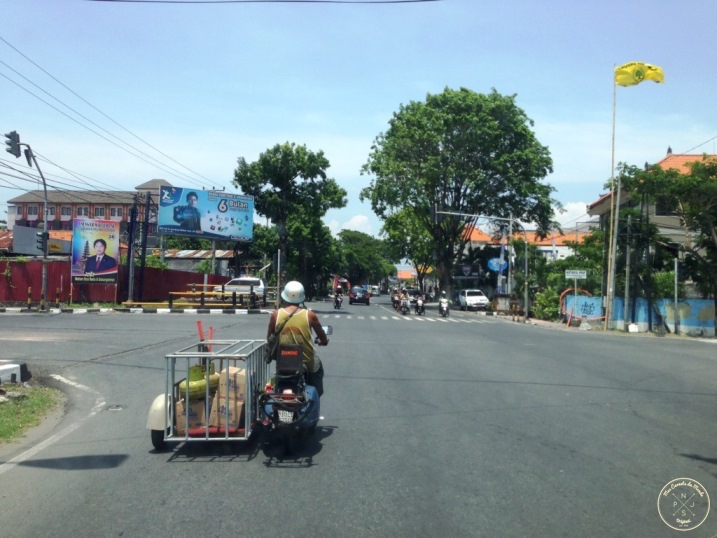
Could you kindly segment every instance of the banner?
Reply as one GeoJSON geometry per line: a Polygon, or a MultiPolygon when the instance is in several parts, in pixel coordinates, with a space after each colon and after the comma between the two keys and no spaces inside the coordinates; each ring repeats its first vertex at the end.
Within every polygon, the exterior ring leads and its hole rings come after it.
{"type": "Polygon", "coordinates": [[[254,197],[217,191],[207,191],[167,186],[161,186],[160,193],[158,224],[158,233],[166,235],[175,235],[247,242],[252,241],[253,231],[254,197]]]}
{"type": "Polygon", "coordinates": [[[73,220],[72,261],[71,279],[73,283],[90,284],[108,284],[117,282],[119,251],[119,221],[113,221],[81,218],[77,218],[73,220]]]}

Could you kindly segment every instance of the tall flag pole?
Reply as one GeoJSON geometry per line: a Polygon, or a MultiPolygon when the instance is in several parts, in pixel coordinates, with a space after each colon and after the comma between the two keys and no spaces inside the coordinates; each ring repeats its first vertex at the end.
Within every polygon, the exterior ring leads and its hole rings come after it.
{"type": "Polygon", "coordinates": [[[616,115],[616,87],[619,85],[623,87],[637,85],[646,80],[651,80],[657,83],[664,83],[664,73],[662,68],[641,62],[630,62],[614,68],[612,145],[611,164],[611,203],[610,234],[608,268],[608,276],[607,297],[605,311],[605,329],[608,329],[612,316],[614,296],[616,255],[620,206],[621,183],[619,175],[617,179],[617,187],[615,187],[615,137],[616,115]]]}

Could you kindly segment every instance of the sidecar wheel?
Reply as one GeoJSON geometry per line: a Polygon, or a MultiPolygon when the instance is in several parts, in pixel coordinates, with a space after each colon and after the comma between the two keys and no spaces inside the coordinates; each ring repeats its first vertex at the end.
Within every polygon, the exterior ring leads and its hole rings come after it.
{"type": "Polygon", "coordinates": [[[165,433],[161,430],[151,430],[151,441],[153,446],[157,451],[161,451],[165,449],[167,444],[164,438],[165,433]]]}

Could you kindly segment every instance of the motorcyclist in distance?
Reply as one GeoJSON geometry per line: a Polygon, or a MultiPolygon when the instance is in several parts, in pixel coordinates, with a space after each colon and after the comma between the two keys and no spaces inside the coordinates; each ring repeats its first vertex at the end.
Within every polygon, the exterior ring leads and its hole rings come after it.
{"type": "Polygon", "coordinates": [[[445,290],[441,292],[439,300],[439,313],[443,314],[444,310],[446,315],[447,315],[449,310],[449,304],[446,292],[445,293],[445,290]]]}

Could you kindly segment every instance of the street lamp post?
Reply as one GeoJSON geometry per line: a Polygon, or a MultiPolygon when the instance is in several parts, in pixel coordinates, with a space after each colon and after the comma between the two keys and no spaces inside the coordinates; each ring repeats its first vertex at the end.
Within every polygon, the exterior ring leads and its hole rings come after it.
{"type": "MultiPolygon", "coordinates": [[[[525,238],[525,264],[524,269],[525,273],[524,296],[524,322],[528,323],[528,239],[527,232],[523,226],[522,232],[523,231],[525,238]]],[[[512,217],[512,213],[510,218],[498,217],[476,214],[470,214],[459,212],[436,211],[437,214],[441,214],[466,217],[474,219],[482,218],[509,222],[512,230],[512,225],[514,220],[512,217]]]]}

